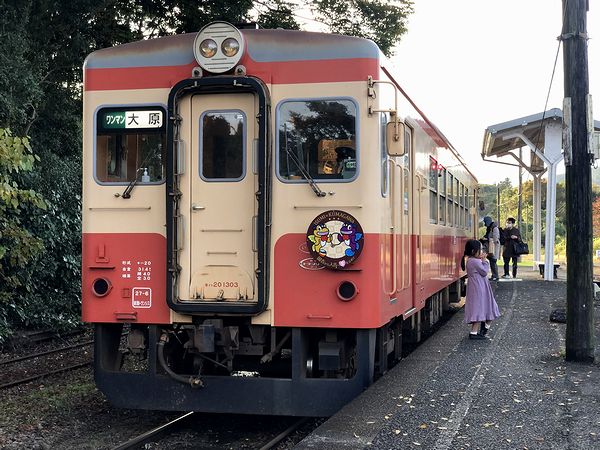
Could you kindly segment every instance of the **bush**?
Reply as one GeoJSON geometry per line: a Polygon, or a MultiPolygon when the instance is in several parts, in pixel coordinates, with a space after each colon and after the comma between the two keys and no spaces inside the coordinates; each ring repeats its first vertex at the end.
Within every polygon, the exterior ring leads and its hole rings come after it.
{"type": "Polygon", "coordinates": [[[31,279],[35,280],[26,296],[26,311],[27,315],[22,324],[28,326],[49,326],[57,330],[69,329],[79,324],[81,298],[80,294],[81,264],[81,177],[79,160],[60,158],[53,154],[46,154],[43,160],[43,167],[31,177],[31,183],[44,192],[47,208],[43,214],[28,213],[27,224],[32,231],[44,241],[45,250],[28,269],[31,279]]]}
{"type": "Polygon", "coordinates": [[[33,171],[34,163],[40,159],[33,154],[28,138],[14,137],[9,129],[0,129],[0,342],[10,333],[12,323],[19,323],[27,319],[26,297],[31,288],[32,274],[28,269],[39,256],[44,248],[42,241],[25,222],[29,214],[39,215],[48,207],[42,196],[33,190],[22,187],[23,174],[33,171]]]}

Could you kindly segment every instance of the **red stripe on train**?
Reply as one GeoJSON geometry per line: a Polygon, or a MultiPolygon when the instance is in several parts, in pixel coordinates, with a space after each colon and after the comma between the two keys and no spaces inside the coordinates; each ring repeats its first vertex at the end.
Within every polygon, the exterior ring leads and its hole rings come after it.
{"type": "MultiPolygon", "coordinates": [[[[275,62],[257,62],[245,56],[240,63],[246,66],[248,75],[257,77],[267,84],[285,84],[366,81],[369,74],[377,79],[379,72],[379,65],[378,60],[369,58],[275,62]]],[[[178,82],[191,77],[192,68],[198,65],[194,62],[187,65],[120,68],[91,68],[85,70],[84,91],[121,90],[171,88],[178,82]]]]}
{"type": "MultiPolygon", "coordinates": [[[[412,308],[422,309],[425,299],[447,286],[461,276],[458,265],[466,237],[424,236],[418,241],[416,236],[397,236],[395,263],[391,254],[391,234],[365,234],[362,255],[346,270],[335,271],[316,267],[306,247],[306,236],[302,233],[291,233],[280,237],[275,244],[274,259],[273,325],[279,326],[337,328],[376,328],[412,308]],[[360,293],[351,301],[342,301],[337,294],[337,286],[345,280],[354,283],[360,293]],[[417,245],[422,246],[421,268],[413,267],[417,245]],[[391,273],[399,274],[395,293],[391,273]],[[404,265],[411,260],[409,271],[404,265]],[[412,250],[408,253],[409,244],[412,250]]],[[[85,322],[111,322],[170,323],[170,310],[166,303],[166,238],[160,234],[144,233],[84,233],[82,259],[82,315],[85,322]],[[112,289],[104,296],[94,295],[93,282],[100,277],[108,280],[112,289]]]]}

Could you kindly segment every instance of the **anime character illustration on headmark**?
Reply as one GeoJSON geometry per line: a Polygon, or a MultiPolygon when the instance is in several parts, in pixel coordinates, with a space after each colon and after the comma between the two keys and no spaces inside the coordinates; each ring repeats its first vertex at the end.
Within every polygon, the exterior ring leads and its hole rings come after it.
{"type": "Polygon", "coordinates": [[[313,220],[307,232],[307,243],[311,254],[316,261],[327,268],[336,269],[342,269],[351,264],[357,259],[364,245],[364,235],[361,227],[357,220],[349,214],[342,211],[332,210],[321,214],[313,220]]]}

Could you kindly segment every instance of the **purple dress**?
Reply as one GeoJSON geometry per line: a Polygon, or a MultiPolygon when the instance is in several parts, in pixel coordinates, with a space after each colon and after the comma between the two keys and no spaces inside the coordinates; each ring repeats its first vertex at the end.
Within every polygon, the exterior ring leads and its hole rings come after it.
{"type": "Polygon", "coordinates": [[[466,262],[466,269],[468,277],[466,294],[465,313],[465,322],[467,323],[494,320],[500,316],[500,313],[496,302],[487,276],[489,269],[489,261],[476,258],[468,258],[466,262]]]}

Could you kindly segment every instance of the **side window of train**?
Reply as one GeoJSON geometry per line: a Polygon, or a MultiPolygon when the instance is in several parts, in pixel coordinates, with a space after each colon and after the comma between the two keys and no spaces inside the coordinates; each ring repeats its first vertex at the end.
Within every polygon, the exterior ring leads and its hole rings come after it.
{"type": "Polygon", "coordinates": [[[455,178],[454,204],[455,216],[455,224],[454,224],[456,228],[460,228],[461,226],[460,215],[460,199],[461,193],[460,188],[460,184],[459,180],[455,178]]]}
{"type": "Polygon", "coordinates": [[[381,194],[383,197],[387,197],[389,190],[389,169],[387,149],[387,124],[389,120],[389,113],[381,113],[380,126],[380,143],[381,165],[381,194]]]}
{"type": "Polygon", "coordinates": [[[279,103],[277,115],[277,137],[278,151],[277,155],[278,177],[284,181],[305,181],[303,171],[316,180],[351,181],[356,177],[359,169],[359,154],[357,146],[357,106],[353,100],[340,98],[333,99],[287,100],[279,103]]]}
{"type": "Polygon", "coordinates": [[[429,160],[430,164],[429,169],[429,180],[430,202],[430,223],[437,223],[438,219],[438,196],[437,192],[438,188],[438,163],[434,158],[430,156],[429,160]]]}
{"type": "Polygon", "coordinates": [[[412,143],[413,131],[411,127],[407,125],[405,125],[404,137],[404,141],[405,153],[403,157],[404,158],[403,162],[406,169],[410,170],[410,165],[412,149],[412,143]]]}
{"type": "Polygon", "coordinates": [[[471,204],[470,192],[468,188],[465,188],[465,213],[466,229],[470,230],[471,228],[471,221],[472,223],[470,211],[472,202],[471,204]]]}
{"type": "Polygon", "coordinates": [[[403,157],[404,172],[403,181],[404,184],[403,189],[404,196],[403,203],[403,207],[404,215],[408,215],[409,211],[410,201],[410,197],[412,194],[410,190],[410,171],[411,167],[410,162],[411,162],[413,129],[406,125],[405,128],[404,144],[405,146],[405,153],[403,157]]]}
{"type": "Polygon", "coordinates": [[[459,188],[459,192],[458,190],[459,195],[458,199],[459,205],[459,225],[461,228],[465,228],[465,189],[464,184],[460,183],[458,184],[459,188]]]}
{"type": "Polygon", "coordinates": [[[158,106],[144,107],[106,107],[98,110],[96,116],[96,138],[94,160],[94,176],[97,182],[103,184],[128,184],[136,178],[139,184],[159,184],[163,182],[165,177],[166,157],[166,129],[165,112],[163,108],[158,106]]]}
{"type": "Polygon", "coordinates": [[[454,177],[451,173],[447,173],[447,203],[448,201],[447,210],[447,226],[453,226],[455,225],[453,201],[453,195],[454,177]]]}
{"type": "Polygon", "coordinates": [[[447,173],[445,168],[439,166],[438,170],[440,178],[439,193],[439,224],[446,224],[446,179],[447,173]]]}
{"type": "Polygon", "coordinates": [[[203,113],[200,119],[200,177],[207,181],[239,181],[245,177],[245,168],[246,154],[245,150],[246,120],[245,114],[239,110],[225,110],[221,111],[208,111],[203,113]]]}

